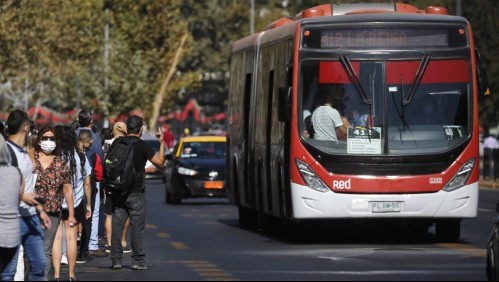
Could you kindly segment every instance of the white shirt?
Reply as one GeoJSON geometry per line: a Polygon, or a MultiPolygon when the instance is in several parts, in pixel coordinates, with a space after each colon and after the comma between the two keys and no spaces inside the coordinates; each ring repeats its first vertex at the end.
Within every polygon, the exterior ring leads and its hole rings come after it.
{"type": "MultiPolygon", "coordinates": [[[[25,186],[24,193],[34,193],[35,191],[36,176],[33,173],[33,164],[31,159],[28,153],[22,148],[12,142],[8,139],[7,143],[13,150],[15,152],[19,168],[22,174],[24,180],[25,186]]],[[[21,201],[19,208],[19,213],[21,217],[28,217],[36,215],[36,208],[28,205],[21,201]]]]}
{"type": "Polygon", "coordinates": [[[494,137],[493,136],[489,136],[489,137],[485,139],[484,144],[484,148],[491,149],[499,149],[499,144],[498,140],[494,137]]]}
{"type": "Polygon", "coordinates": [[[319,106],[314,112],[312,116],[312,121],[315,133],[314,138],[319,141],[329,141],[338,142],[338,139],[336,131],[337,128],[343,126],[343,122],[340,115],[339,111],[330,106],[319,106]]]}
{"type": "MultiPolygon", "coordinates": [[[[89,161],[85,156],[85,176],[82,175],[81,168],[81,160],[79,155],[75,150],[75,160],[77,165],[75,173],[76,174],[73,178],[73,183],[74,205],[75,208],[79,206],[85,194],[84,184],[86,178],[91,176],[92,172],[92,168],[89,161]]],[[[61,209],[68,209],[67,204],[65,200],[64,201],[61,209]]]]}

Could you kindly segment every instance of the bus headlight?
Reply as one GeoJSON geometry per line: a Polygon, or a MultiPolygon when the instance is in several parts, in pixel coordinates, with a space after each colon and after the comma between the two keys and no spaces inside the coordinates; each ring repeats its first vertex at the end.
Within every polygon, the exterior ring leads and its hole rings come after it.
{"type": "Polygon", "coordinates": [[[296,163],[299,171],[302,177],[302,178],[309,188],[323,193],[331,191],[329,187],[325,184],[307,164],[300,160],[296,159],[296,163]]]}
{"type": "Polygon", "coordinates": [[[465,164],[454,177],[447,185],[443,190],[443,191],[450,192],[457,190],[463,187],[467,183],[473,172],[476,161],[476,159],[472,159],[465,164]]]}

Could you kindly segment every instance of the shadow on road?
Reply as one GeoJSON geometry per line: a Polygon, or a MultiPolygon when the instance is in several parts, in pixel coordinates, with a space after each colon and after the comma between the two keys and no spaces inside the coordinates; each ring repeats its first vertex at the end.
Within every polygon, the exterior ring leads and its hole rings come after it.
{"type": "Polygon", "coordinates": [[[271,220],[265,223],[261,223],[253,228],[242,228],[237,220],[217,220],[221,223],[236,229],[240,229],[255,233],[265,237],[272,241],[276,241],[287,244],[433,244],[438,242],[434,233],[433,228],[425,228],[421,229],[420,226],[412,226],[395,221],[379,220],[340,220],[332,222],[315,222],[289,223],[285,224],[271,220]]]}

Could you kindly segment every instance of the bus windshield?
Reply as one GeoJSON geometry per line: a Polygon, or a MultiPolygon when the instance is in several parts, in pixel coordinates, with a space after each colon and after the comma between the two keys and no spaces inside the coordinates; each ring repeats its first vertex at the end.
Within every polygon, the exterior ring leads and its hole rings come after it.
{"type": "Polygon", "coordinates": [[[362,60],[352,60],[340,56],[338,60],[306,60],[301,64],[300,109],[301,117],[300,126],[304,140],[323,151],[332,154],[365,155],[408,155],[435,154],[447,151],[465,142],[471,134],[471,97],[472,89],[468,59],[438,59],[425,55],[418,59],[362,60]]]}

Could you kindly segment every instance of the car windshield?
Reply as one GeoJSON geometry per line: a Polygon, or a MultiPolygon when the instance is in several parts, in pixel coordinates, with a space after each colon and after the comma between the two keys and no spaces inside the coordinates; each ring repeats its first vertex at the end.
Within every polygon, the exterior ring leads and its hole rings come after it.
{"type": "Polygon", "coordinates": [[[183,144],[181,151],[180,158],[183,159],[225,159],[226,149],[226,142],[189,142],[183,144]]]}
{"type": "Polygon", "coordinates": [[[304,140],[323,151],[333,154],[364,155],[388,155],[433,154],[447,151],[457,146],[469,138],[471,130],[471,91],[469,63],[466,59],[437,59],[426,56],[417,59],[363,60],[352,60],[341,57],[337,60],[307,60],[302,63],[301,70],[300,127],[304,140]],[[349,125],[349,129],[341,128],[342,124],[349,125]]]}

